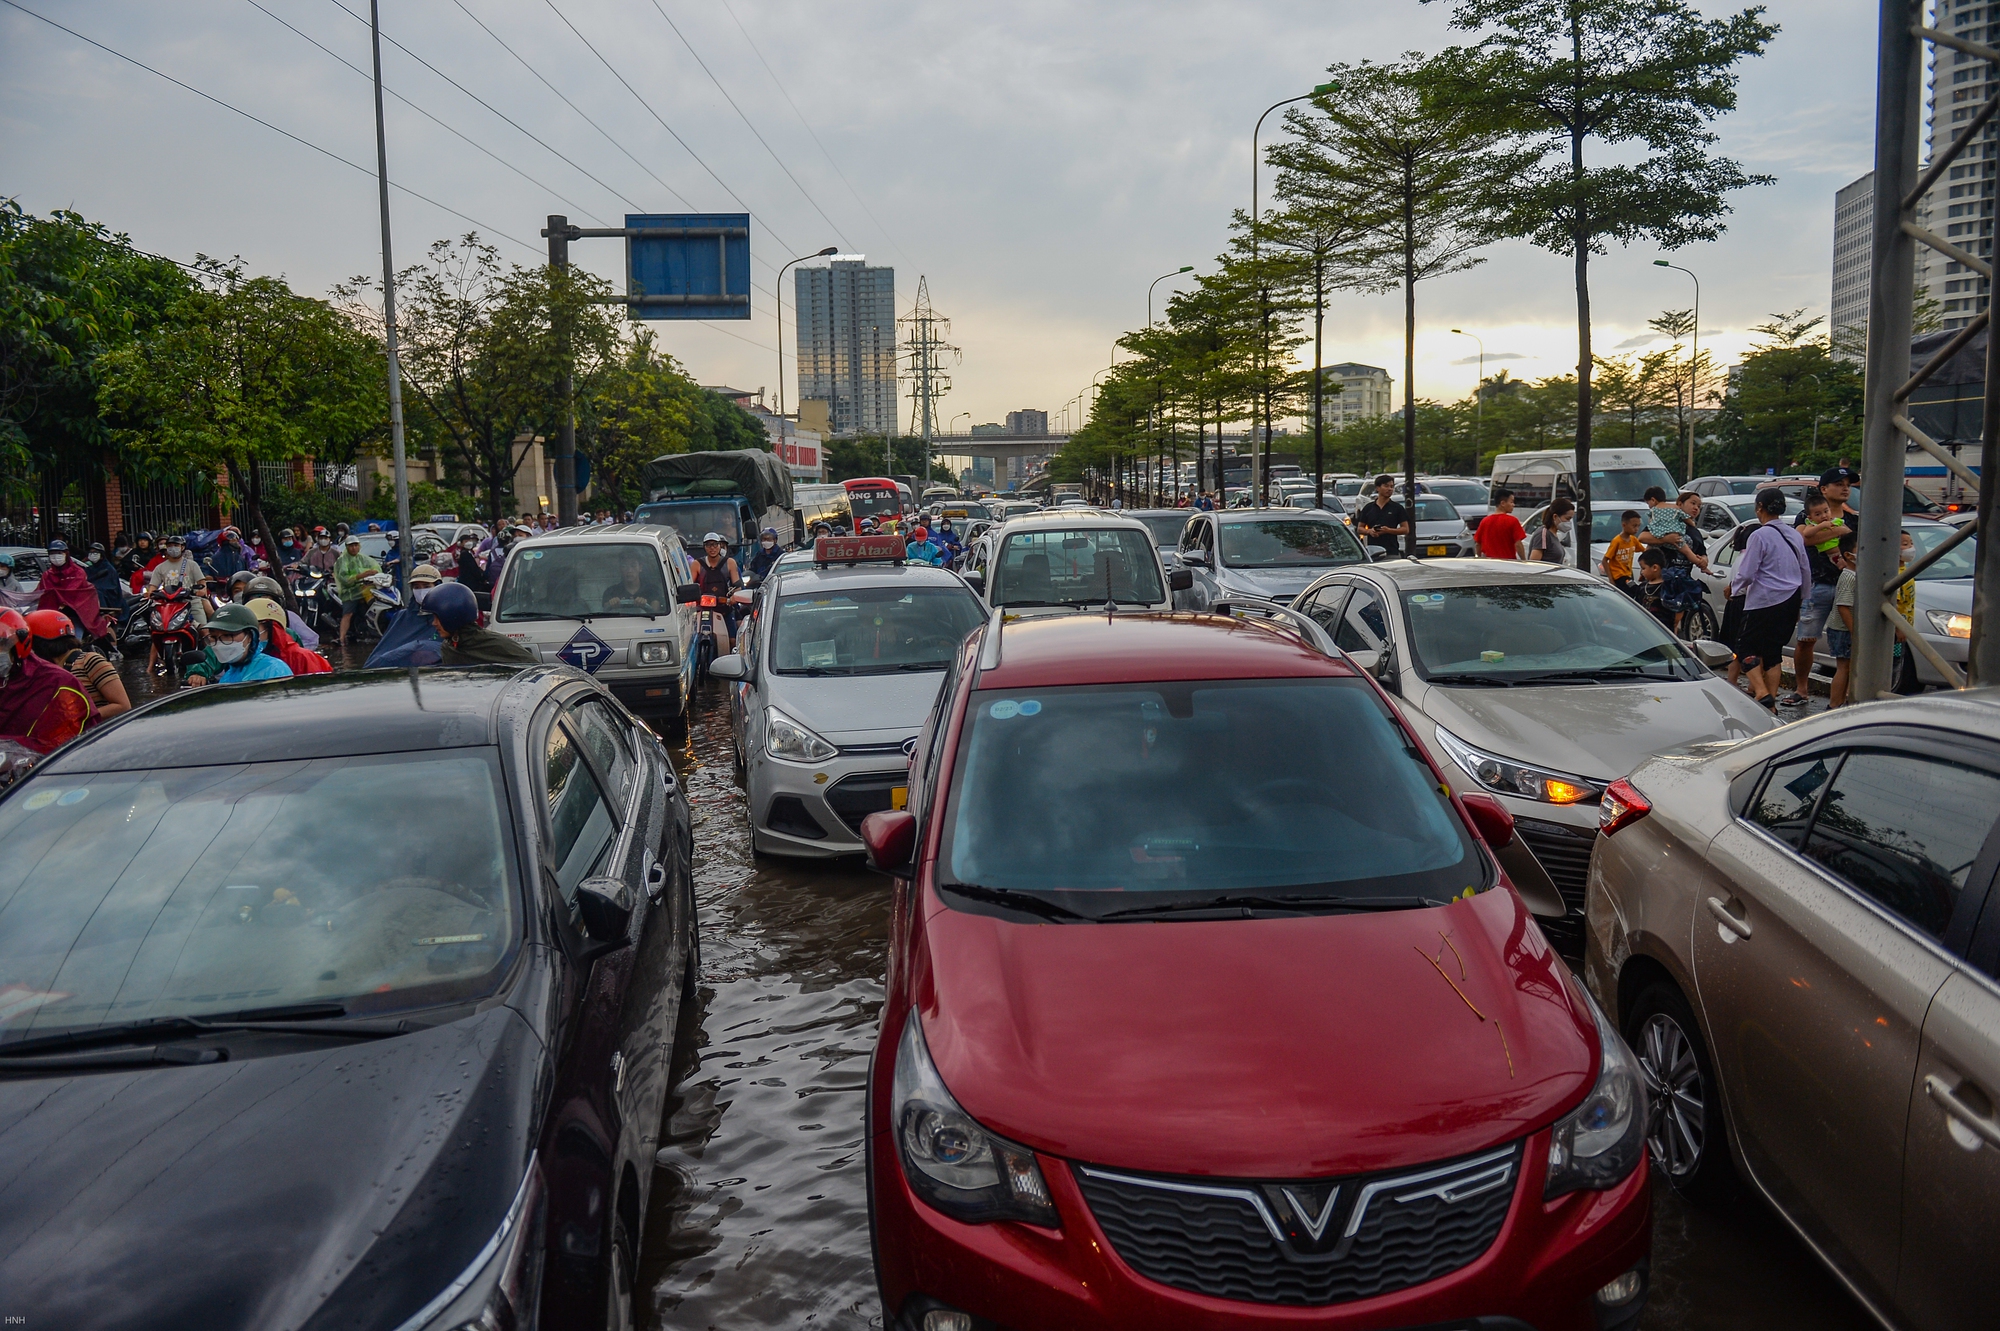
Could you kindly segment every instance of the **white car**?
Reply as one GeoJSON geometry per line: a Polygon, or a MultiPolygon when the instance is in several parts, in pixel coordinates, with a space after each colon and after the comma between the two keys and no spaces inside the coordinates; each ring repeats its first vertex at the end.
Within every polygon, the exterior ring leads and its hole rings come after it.
{"type": "Polygon", "coordinates": [[[1326,575],[1293,603],[1394,695],[1444,771],[1463,771],[1468,785],[1498,797],[1563,900],[1564,914],[1543,924],[1559,951],[1580,956],[1586,874],[1597,825],[1599,797],[1609,784],[1652,756],[1698,743],[1748,738],[1776,724],[1764,709],[1714,675],[1696,645],[1677,641],[1632,599],[1597,577],[1560,565],[1506,561],[1393,559],[1326,575]]]}
{"type": "Polygon", "coordinates": [[[1429,483],[1425,482],[1426,491],[1419,494],[1415,502],[1414,523],[1415,548],[1418,555],[1424,557],[1459,557],[1475,553],[1470,531],[1458,508],[1445,496],[1429,492],[1429,483]]]}
{"type": "Polygon", "coordinates": [[[1190,581],[1175,593],[1174,609],[1206,612],[1215,602],[1254,598],[1288,604],[1309,584],[1336,566],[1365,564],[1371,557],[1341,518],[1325,511],[1267,508],[1193,513],[1181,539],[1177,558],[1190,581]]]}
{"type": "Polygon", "coordinates": [[[1171,609],[1174,590],[1191,584],[1186,569],[1166,570],[1147,524],[1122,514],[1070,508],[1019,517],[989,530],[970,548],[961,566],[966,579],[989,610],[1004,608],[1010,618],[1100,609],[1109,602],[1127,611],[1171,609]]]}
{"type": "Polygon", "coordinates": [[[695,587],[678,536],[672,529],[648,524],[608,524],[566,528],[520,541],[510,549],[493,601],[491,628],[530,650],[543,662],[568,664],[600,679],[624,705],[645,719],[676,721],[684,716],[694,672],[695,608],[682,598],[695,587]]]}
{"type": "Polygon", "coordinates": [[[732,735],[738,767],[747,790],[754,849],[761,853],[817,858],[863,853],[860,824],[869,813],[906,807],[908,752],[964,639],[986,616],[963,579],[942,569],[906,564],[897,557],[850,563],[820,562],[776,570],[759,591],[753,631],[745,632],[743,650],[716,658],[708,672],[734,689],[732,735]]]}

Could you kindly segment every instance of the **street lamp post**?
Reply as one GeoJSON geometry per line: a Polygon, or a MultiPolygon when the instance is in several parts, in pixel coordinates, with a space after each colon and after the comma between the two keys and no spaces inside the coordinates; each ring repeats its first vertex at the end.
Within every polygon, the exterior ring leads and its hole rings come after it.
{"type": "Polygon", "coordinates": [[[810,258],[831,256],[839,252],[837,246],[829,246],[812,254],[790,260],[779,269],[775,288],[777,329],[776,337],[778,360],[777,399],[777,416],[782,419],[784,415],[784,390],[782,304],[783,278],[786,271],[792,266],[810,258]]]}
{"type": "Polygon", "coordinates": [[[1148,315],[1147,326],[1149,330],[1153,325],[1153,295],[1154,289],[1160,281],[1193,271],[1193,265],[1187,265],[1155,278],[1148,286],[1148,315]]]}
{"type": "Polygon", "coordinates": [[[1813,407],[1814,412],[1812,445],[1812,449],[1816,454],[1821,410],[1821,399],[1823,392],[1823,383],[1820,376],[1816,374],[1808,374],[1804,377],[1812,379],[1816,386],[1813,407]]]}
{"type": "MultiPolygon", "coordinates": [[[[1260,260],[1261,219],[1259,189],[1259,170],[1260,162],[1259,139],[1263,120],[1275,109],[1337,90],[1339,85],[1336,81],[1317,85],[1308,93],[1285,99],[1273,104],[1260,114],[1253,129],[1253,177],[1252,208],[1250,216],[1253,247],[1253,261],[1260,260]]],[[[1267,382],[1264,386],[1265,409],[1262,476],[1258,497],[1260,504],[1268,500],[1268,481],[1271,428],[1269,405],[1269,386],[1267,382]]],[[[1267,294],[1260,275],[1260,315],[1262,336],[1261,343],[1260,372],[1268,376],[1269,344],[1269,310],[1267,294]]]]}
{"type": "Polygon", "coordinates": [[[1692,348],[1690,367],[1690,395],[1687,446],[1687,470],[1685,479],[1691,481],[1694,475],[1694,453],[1695,413],[1698,407],[1699,341],[1699,280],[1697,275],[1691,270],[1663,259],[1656,259],[1654,265],[1686,273],[1693,280],[1695,293],[1693,313],[1692,348]]]}
{"type": "Polygon", "coordinates": [[[1451,332],[1456,335],[1466,336],[1474,340],[1478,347],[1478,376],[1475,394],[1475,444],[1472,470],[1476,473],[1478,469],[1478,454],[1483,442],[1483,354],[1483,340],[1476,334],[1468,333],[1461,329],[1453,328],[1451,332]]]}

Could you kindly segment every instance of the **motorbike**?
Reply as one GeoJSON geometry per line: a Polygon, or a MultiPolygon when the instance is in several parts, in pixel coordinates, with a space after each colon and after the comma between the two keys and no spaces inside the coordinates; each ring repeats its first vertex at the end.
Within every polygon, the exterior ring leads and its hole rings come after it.
{"type": "Polygon", "coordinates": [[[362,590],[363,609],[360,617],[368,635],[379,640],[386,631],[390,623],[403,607],[402,598],[395,585],[394,575],[386,571],[371,575],[364,580],[362,590]]]}
{"type": "Polygon", "coordinates": [[[152,658],[152,670],[178,682],[187,658],[200,656],[203,648],[192,607],[193,593],[186,588],[170,587],[151,592],[144,619],[152,658]]]}
{"type": "Polygon", "coordinates": [[[329,572],[315,571],[297,566],[293,586],[300,616],[319,634],[337,634],[342,608],[332,576],[329,572]]]}

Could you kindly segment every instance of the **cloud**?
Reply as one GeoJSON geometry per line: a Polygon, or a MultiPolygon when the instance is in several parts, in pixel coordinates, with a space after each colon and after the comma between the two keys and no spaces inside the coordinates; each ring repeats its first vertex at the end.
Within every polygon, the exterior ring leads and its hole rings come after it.
{"type": "Polygon", "coordinates": [[[1616,351],[1626,351],[1646,347],[1658,342],[1665,340],[1664,335],[1655,332],[1648,333],[1629,338],[1616,344],[1612,349],[1616,351]]]}
{"type": "MultiPolygon", "coordinates": [[[[1535,360],[1541,358],[1527,354],[1512,352],[1489,352],[1484,355],[1483,360],[1488,363],[1495,362],[1535,360]]],[[[1481,357],[1476,354],[1447,362],[1454,366],[1475,366],[1481,364],[1481,357]]]]}

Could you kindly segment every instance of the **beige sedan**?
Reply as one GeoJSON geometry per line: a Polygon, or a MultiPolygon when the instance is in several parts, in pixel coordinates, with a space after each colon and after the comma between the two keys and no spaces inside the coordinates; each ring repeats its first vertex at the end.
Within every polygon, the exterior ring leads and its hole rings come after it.
{"type": "Polygon", "coordinates": [[[2000,1314],[2000,920],[2000,689],[1869,704],[1809,718],[1753,739],[1644,763],[1605,793],[1587,886],[1587,982],[1638,1055],[1654,1096],[1650,1140],[1656,1165],[1676,1188],[1698,1198],[1725,1195],[1734,1174],[1776,1207],[1856,1296],[1890,1327],[1994,1327],[2000,1314]]]}

